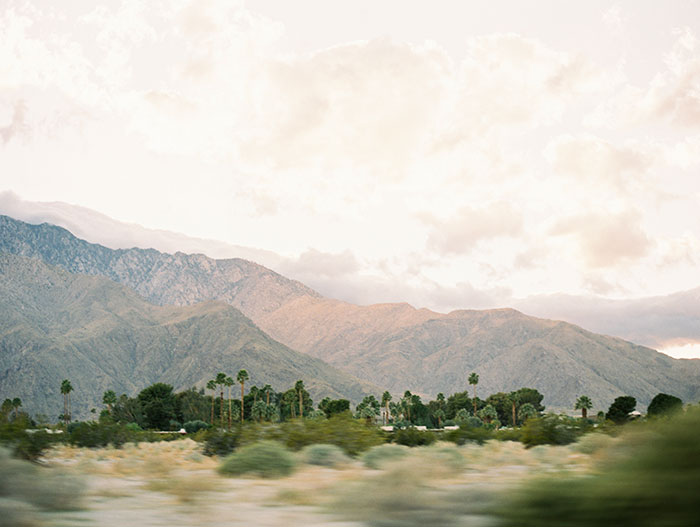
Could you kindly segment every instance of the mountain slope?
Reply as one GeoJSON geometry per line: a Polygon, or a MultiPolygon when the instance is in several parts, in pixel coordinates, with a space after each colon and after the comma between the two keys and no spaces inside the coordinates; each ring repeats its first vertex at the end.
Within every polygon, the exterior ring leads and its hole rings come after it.
{"type": "Polygon", "coordinates": [[[29,257],[40,258],[49,264],[59,266],[71,272],[104,276],[131,288],[151,302],[162,305],[187,305],[211,299],[221,300],[237,308],[253,319],[296,298],[304,296],[320,297],[317,293],[301,283],[286,278],[262,266],[246,260],[236,259],[215,260],[200,254],[188,255],[183,253],[167,254],[151,249],[124,249],[114,250],[78,239],[65,229],[47,224],[33,225],[0,215],[0,251],[29,257]]]}
{"type": "Polygon", "coordinates": [[[630,394],[646,405],[657,392],[671,393],[691,402],[700,398],[700,360],[678,360],[616,338],[593,334],[567,323],[533,318],[512,310],[458,311],[442,314],[404,304],[356,305],[324,298],[305,286],[245,260],[213,260],[201,255],[165,254],[152,250],[112,250],[79,240],[63,229],[46,224],[35,226],[0,216],[0,250],[38,257],[71,270],[103,275],[134,288],[153,303],[183,305],[213,298],[222,300],[238,308],[273,338],[294,349],[319,358],[343,370],[398,393],[408,390],[428,395],[467,389],[466,376],[471,370],[481,373],[480,394],[531,386],[546,395],[545,405],[570,409],[577,395],[584,393],[592,397],[597,408],[605,408],[617,395],[630,394]]]}
{"type": "Polygon", "coordinates": [[[269,384],[279,390],[292,386],[296,380],[303,379],[313,397],[317,399],[323,396],[344,397],[359,400],[365,393],[378,391],[376,387],[351,377],[317,359],[294,351],[268,337],[237,309],[220,302],[207,302],[184,307],[151,305],[126,287],[101,277],[72,274],[34,259],[0,253],[0,398],[19,396],[27,409],[56,417],[62,408],[59,387],[62,379],[69,378],[74,386],[74,413],[85,416],[91,407],[100,406],[101,394],[110,388],[119,393],[133,394],[155,382],[167,382],[179,389],[203,385],[220,370],[233,375],[241,368],[248,369],[252,384],[269,384]]]}

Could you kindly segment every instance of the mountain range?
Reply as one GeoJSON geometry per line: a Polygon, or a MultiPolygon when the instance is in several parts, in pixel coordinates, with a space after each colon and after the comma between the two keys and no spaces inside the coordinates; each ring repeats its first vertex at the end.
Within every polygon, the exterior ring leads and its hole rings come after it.
{"type": "Polygon", "coordinates": [[[467,389],[466,377],[470,371],[480,372],[480,394],[510,390],[525,386],[536,388],[545,394],[545,405],[570,409],[577,395],[589,394],[597,408],[604,409],[617,395],[630,394],[646,405],[657,392],[672,393],[687,401],[700,397],[700,360],[678,360],[618,338],[594,334],[569,323],[530,317],[512,309],[454,311],[446,315],[404,304],[382,304],[362,306],[325,298],[300,282],[288,279],[260,265],[241,259],[216,260],[200,254],[164,253],[151,249],[110,249],[78,239],[66,230],[49,224],[32,225],[0,215],[0,251],[35,258],[75,273],[98,274],[132,289],[154,305],[186,306],[216,299],[235,307],[272,337],[290,348],[323,360],[348,373],[400,394],[406,389],[422,394],[450,393],[467,389]]]}
{"type": "Polygon", "coordinates": [[[3,396],[20,396],[27,408],[52,416],[60,413],[59,386],[62,379],[69,378],[76,389],[74,414],[86,416],[90,408],[101,406],[101,393],[110,389],[118,393],[134,394],[154,382],[168,382],[178,389],[204,385],[221,370],[233,376],[240,368],[249,371],[251,384],[270,384],[277,390],[287,389],[301,378],[314,398],[331,397],[348,397],[356,401],[379,388],[329,366],[321,360],[296,352],[270,338],[236,308],[219,301],[209,301],[186,306],[156,306],[146,301],[129,288],[102,277],[71,273],[38,260],[0,252],[0,390],[3,396]]]}

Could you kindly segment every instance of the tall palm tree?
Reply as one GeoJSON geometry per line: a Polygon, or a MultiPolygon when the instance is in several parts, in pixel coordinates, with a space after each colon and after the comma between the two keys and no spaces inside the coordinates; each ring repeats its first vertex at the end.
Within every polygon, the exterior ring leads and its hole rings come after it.
{"type": "Polygon", "coordinates": [[[67,427],[71,420],[70,396],[70,392],[73,391],[73,387],[68,379],[64,379],[61,384],[61,392],[64,398],[64,421],[67,427]]]}
{"type": "Polygon", "coordinates": [[[386,426],[389,416],[389,402],[390,402],[392,398],[391,394],[387,391],[385,391],[382,396],[382,405],[383,405],[385,409],[383,422],[386,426]]]}
{"type": "Polygon", "coordinates": [[[582,418],[585,419],[587,418],[587,411],[592,408],[592,402],[590,398],[585,395],[581,395],[577,400],[575,405],[575,409],[580,409],[582,412],[582,418]]]}
{"type": "Polygon", "coordinates": [[[299,400],[299,410],[300,418],[303,417],[303,398],[304,384],[302,380],[298,380],[295,384],[295,391],[297,392],[299,400]]]}
{"type": "Polygon", "coordinates": [[[213,379],[208,381],[206,387],[213,392],[212,396],[211,397],[211,412],[210,423],[213,427],[214,411],[214,407],[216,388],[217,387],[215,378],[213,379]]]}
{"type": "Polygon", "coordinates": [[[271,386],[268,384],[267,384],[263,387],[262,391],[266,394],[266,403],[269,407],[270,401],[270,394],[271,386]]]}
{"type": "Polygon", "coordinates": [[[244,369],[241,369],[237,374],[237,380],[241,386],[241,413],[240,411],[241,425],[244,421],[244,384],[249,378],[248,372],[244,369]]]}
{"type": "Polygon", "coordinates": [[[220,425],[223,430],[224,424],[224,387],[226,383],[226,374],[222,372],[218,372],[215,381],[216,385],[219,386],[220,392],[220,425]]]}
{"type": "Polygon", "coordinates": [[[227,376],[224,382],[228,389],[228,428],[230,431],[232,424],[232,413],[231,392],[231,388],[234,383],[233,377],[227,376]]]}
{"type": "Polygon", "coordinates": [[[474,414],[476,417],[477,409],[477,396],[476,387],[479,381],[479,376],[476,372],[471,372],[468,378],[468,383],[474,386],[473,405],[474,410],[474,414]]]}

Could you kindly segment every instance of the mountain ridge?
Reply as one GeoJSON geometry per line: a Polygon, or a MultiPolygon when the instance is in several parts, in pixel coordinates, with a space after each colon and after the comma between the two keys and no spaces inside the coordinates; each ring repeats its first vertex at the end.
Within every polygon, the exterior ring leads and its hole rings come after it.
{"type": "Polygon", "coordinates": [[[0,249],[48,259],[53,263],[108,276],[132,288],[156,304],[185,304],[210,299],[220,299],[238,308],[273,338],[298,351],[320,358],[343,370],[399,394],[406,389],[431,396],[440,391],[447,393],[467,389],[466,377],[471,370],[481,373],[481,387],[487,391],[507,391],[528,385],[546,394],[545,404],[566,408],[572,405],[576,396],[586,392],[602,407],[624,393],[636,396],[643,405],[661,390],[691,400],[700,396],[700,360],[684,363],[619,338],[597,335],[565,322],[534,318],[507,307],[493,310],[455,310],[447,314],[412,307],[406,303],[360,306],[323,297],[311,289],[251,262],[235,260],[216,261],[203,255],[170,255],[153,250],[136,249],[115,251],[83,242],[65,230],[49,225],[28,227],[13,219],[0,216],[0,249]]]}

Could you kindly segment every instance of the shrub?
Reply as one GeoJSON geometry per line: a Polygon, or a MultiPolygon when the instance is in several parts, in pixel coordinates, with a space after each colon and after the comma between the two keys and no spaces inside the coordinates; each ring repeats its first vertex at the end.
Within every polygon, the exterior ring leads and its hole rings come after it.
{"type": "Polygon", "coordinates": [[[365,466],[374,469],[378,469],[387,462],[394,461],[408,455],[408,448],[402,445],[388,444],[373,447],[362,456],[362,460],[365,466]]]}
{"type": "Polygon", "coordinates": [[[204,454],[208,456],[226,456],[235,450],[240,445],[240,432],[238,428],[228,432],[215,429],[211,429],[206,432],[206,439],[205,439],[204,454]]]}
{"type": "Polygon", "coordinates": [[[565,445],[574,442],[583,432],[591,427],[590,423],[586,421],[572,418],[564,415],[548,414],[540,418],[528,419],[522,429],[522,434],[521,441],[528,447],[544,444],[561,445],[565,445]]]}
{"type": "Polygon", "coordinates": [[[647,527],[656,526],[689,526],[698,524],[698,489],[700,485],[700,443],[696,440],[700,434],[700,412],[696,411],[625,432],[622,450],[618,450],[614,462],[604,465],[599,473],[582,477],[554,478],[528,482],[519,492],[512,493],[513,501],[501,505],[493,512],[501,517],[503,527],[546,527],[564,525],[575,527],[598,525],[647,527]]]}
{"type": "Polygon", "coordinates": [[[72,429],[68,439],[70,443],[76,446],[92,448],[99,447],[104,447],[111,444],[115,447],[119,447],[128,441],[135,439],[135,434],[127,429],[126,425],[116,424],[102,424],[94,422],[82,422],[75,425],[72,429]]]}
{"type": "Polygon", "coordinates": [[[195,420],[193,421],[189,421],[184,423],[184,428],[187,434],[193,434],[201,430],[205,430],[209,428],[209,424],[203,421],[199,420],[195,420]]]}
{"type": "Polygon", "coordinates": [[[72,510],[79,507],[83,492],[84,486],[81,481],[52,469],[34,465],[22,460],[12,459],[8,450],[0,448],[0,524],[10,527],[31,526],[42,524],[37,513],[41,511],[72,510]]]}
{"type": "Polygon", "coordinates": [[[349,462],[349,458],[341,448],[335,445],[327,444],[308,445],[301,451],[302,457],[305,463],[313,465],[326,466],[332,467],[349,462]]]}
{"type": "Polygon", "coordinates": [[[236,475],[251,474],[266,478],[271,478],[289,475],[294,471],[296,463],[291,453],[280,443],[272,441],[262,441],[244,447],[226,457],[219,468],[219,472],[225,475],[236,475]]]}
{"type": "Polygon", "coordinates": [[[309,445],[316,444],[332,444],[341,448],[347,454],[353,456],[368,449],[373,446],[386,442],[386,436],[380,430],[361,421],[353,419],[351,415],[345,414],[332,415],[330,419],[314,420],[309,419],[288,421],[284,423],[246,426],[241,435],[241,444],[248,444],[263,440],[274,440],[282,443],[292,450],[299,450],[309,445]]]}
{"type": "Polygon", "coordinates": [[[459,429],[446,432],[442,437],[446,441],[452,442],[458,445],[463,445],[469,442],[473,442],[481,445],[487,440],[493,438],[493,432],[490,431],[483,427],[460,427],[459,429]]]}
{"type": "Polygon", "coordinates": [[[412,447],[430,445],[436,441],[436,437],[435,433],[427,431],[421,431],[412,427],[399,430],[394,434],[393,440],[396,444],[412,447]]]}
{"type": "Polygon", "coordinates": [[[647,414],[649,417],[670,416],[680,411],[683,407],[683,403],[681,399],[677,397],[663,393],[659,393],[651,401],[647,409],[647,414]]]}

